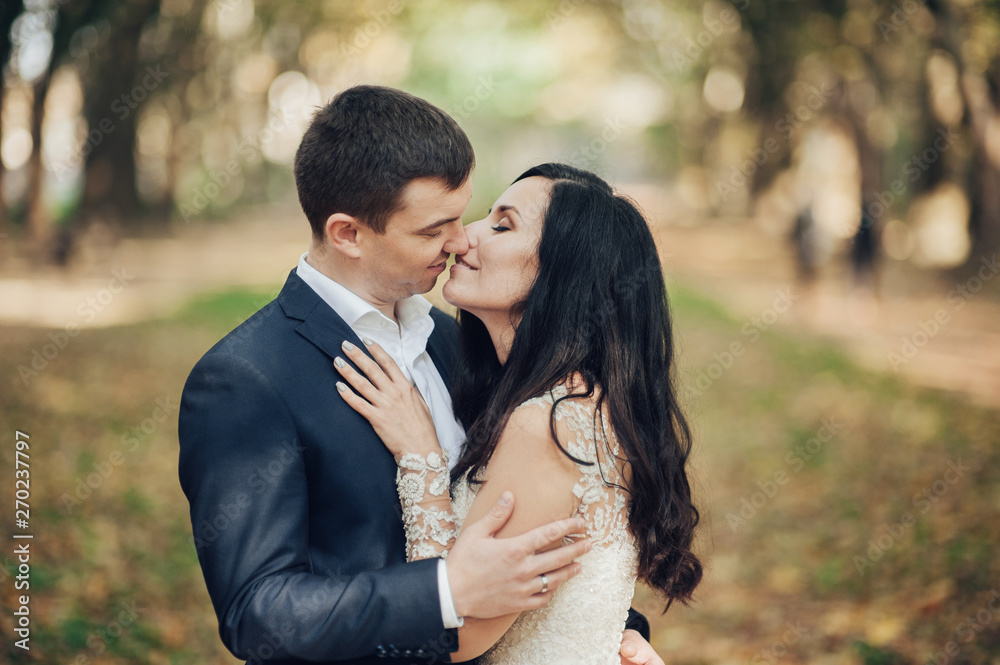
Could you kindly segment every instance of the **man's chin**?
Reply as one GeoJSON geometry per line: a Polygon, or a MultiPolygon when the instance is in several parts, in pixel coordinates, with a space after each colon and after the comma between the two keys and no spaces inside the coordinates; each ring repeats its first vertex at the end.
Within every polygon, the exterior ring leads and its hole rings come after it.
{"type": "Polygon", "coordinates": [[[424,280],[412,283],[409,295],[424,295],[433,290],[437,281],[437,276],[432,276],[424,279],[424,280]]]}

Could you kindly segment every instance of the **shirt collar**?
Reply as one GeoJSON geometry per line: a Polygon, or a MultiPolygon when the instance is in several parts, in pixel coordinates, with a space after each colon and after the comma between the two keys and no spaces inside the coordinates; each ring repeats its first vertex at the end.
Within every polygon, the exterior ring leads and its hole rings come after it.
{"type": "MultiPolygon", "coordinates": [[[[301,254],[296,273],[304,281],[353,329],[362,318],[370,320],[384,320],[397,325],[371,304],[344,286],[319,271],[306,261],[309,252],[301,254]]],[[[419,295],[414,295],[396,302],[395,313],[403,330],[422,327],[429,319],[433,328],[433,322],[429,316],[432,305],[428,300],[419,295]]]]}

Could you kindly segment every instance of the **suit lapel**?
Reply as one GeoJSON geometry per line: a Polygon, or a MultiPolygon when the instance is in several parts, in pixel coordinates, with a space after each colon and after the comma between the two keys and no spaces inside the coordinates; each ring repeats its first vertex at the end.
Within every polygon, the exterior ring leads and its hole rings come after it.
{"type": "Polygon", "coordinates": [[[348,340],[364,348],[359,338],[345,321],[330,307],[299,277],[293,268],[278,298],[279,303],[288,318],[302,321],[295,331],[316,346],[332,359],[343,354],[341,345],[344,340],[348,340]]]}
{"type": "Polygon", "coordinates": [[[450,365],[451,351],[445,347],[447,343],[444,336],[432,333],[427,344],[427,352],[437,369],[445,384],[446,389],[450,392],[452,374],[450,365]]]}

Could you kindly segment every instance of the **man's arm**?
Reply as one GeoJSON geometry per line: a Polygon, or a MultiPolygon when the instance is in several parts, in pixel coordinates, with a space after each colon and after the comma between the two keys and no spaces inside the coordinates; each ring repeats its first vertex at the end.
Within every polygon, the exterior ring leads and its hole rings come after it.
{"type": "Polygon", "coordinates": [[[181,484],[190,502],[195,541],[210,596],[219,619],[221,640],[240,658],[326,660],[364,656],[386,643],[417,650],[445,635],[438,598],[436,561],[415,562],[339,578],[311,574],[308,549],[308,492],[301,444],[288,410],[268,381],[247,360],[215,353],[203,359],[191,374],[182,397],[179,430],[181,484]]]}
{"type": "Polygon", "coordinates": [[[647,643],[650,638],[650,626],[648,621],[644,615],[630,607],[625,626],[626,630],[631,630],[637,632],[647,643]]]}

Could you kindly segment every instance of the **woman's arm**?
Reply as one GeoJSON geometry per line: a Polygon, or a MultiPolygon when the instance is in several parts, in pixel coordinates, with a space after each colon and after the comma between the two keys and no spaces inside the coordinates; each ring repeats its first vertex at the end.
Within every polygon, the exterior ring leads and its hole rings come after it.
{"type": "Polygon", "coordinates": [[[413,561],[436,557],[446,558],[457,536],[457,527],[449,491],[450,479],[447,455],[432,451],[426,457],[413,453],[404,454],[398,461],[396,485],[401,502],[406,539],[407,561],[413,561]]]}
{"type": "Polygon", "coordinates": [[[441,450],[429,409],[419,392],[406,378],[392,359],[380,346],[365,337],[365,342],[374,360],[348,341],[343,344],[345,355],[365,373],[360,373],[340,358],[335,360],[335,368],[357,393],[341,382],[336,385],[346,403],[368,420],[379,437],[396,459],[398,468],[396,482],[402,508],[406,539],[407,560],[411,561],[436,557],[446,557],[457,534],[449,490],[448,458],[441,450]]]}

